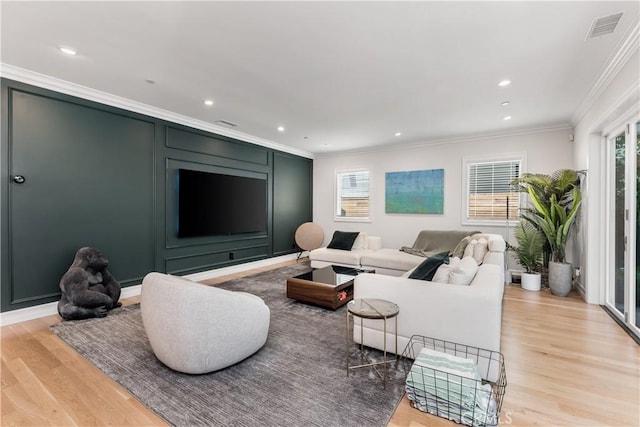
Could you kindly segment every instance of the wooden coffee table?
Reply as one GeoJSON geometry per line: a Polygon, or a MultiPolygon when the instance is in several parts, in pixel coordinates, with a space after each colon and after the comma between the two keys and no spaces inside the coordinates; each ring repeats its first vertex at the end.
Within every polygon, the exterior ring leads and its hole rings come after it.
{"type": "Polygon", "coordinates": [[[287,279],[287,289],[286,293],[287,297],[303,302],[320,306],[326,308],[335,310],[353,299],[353,282],[356,275],[367,272],[372,274],[375,270],[361,270],[348,267],[334,266],[329,266],[315,270],[287,279]]]}

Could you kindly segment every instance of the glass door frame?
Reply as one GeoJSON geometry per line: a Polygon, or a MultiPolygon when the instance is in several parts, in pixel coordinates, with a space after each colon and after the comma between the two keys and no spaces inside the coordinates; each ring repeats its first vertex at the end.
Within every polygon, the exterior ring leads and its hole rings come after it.
{"type": "Polygon", "coordinates": [[[636,203],[638,166],[637,153],[638,123],[640,123],[640,114],[633,114],[624,124],[615,128],[606,134],[603,139],[606,146],[606,222],[606,238],[605,242],[606,270],[605,299],[604,303],[610,313],[617,318],[636,336],[640,337],[640,328],[636,325],[640,323],[636,317],[636,295],[637,285],[635,280],[636,272],[636,238],[637,208],[636,203]],[[624,253],[624,313],[621,313],[615,305],[615,221],[616,215],[615,194],[616,188],[615,171],[615,138],[622,133],[625,135],[625,201],[624,205],[625,215],[624,234],[626,238],[626,249],[624,253]]]}

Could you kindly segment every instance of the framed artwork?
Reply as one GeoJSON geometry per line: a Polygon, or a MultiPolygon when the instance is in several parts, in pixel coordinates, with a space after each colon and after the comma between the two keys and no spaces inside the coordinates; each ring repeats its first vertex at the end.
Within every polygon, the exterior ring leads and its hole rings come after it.
{"type": "Polygon", "coordinates": [[[385,173],[385,213],[432,214],[443,214],[444,196],[444,169],[433,169],[431,170],[425,170],[398,172],[389,172],[385,173]]]}

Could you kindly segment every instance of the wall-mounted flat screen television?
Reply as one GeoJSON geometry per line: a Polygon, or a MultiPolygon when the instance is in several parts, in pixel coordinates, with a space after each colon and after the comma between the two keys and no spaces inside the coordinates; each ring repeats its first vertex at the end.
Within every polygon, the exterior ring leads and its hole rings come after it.
{"type": "Polygon", "coordinates": [[[177,231],[178,237],[189,237],[219,235],[229,235],[256,232],[265,232],[267,219],[267,180],[263,179],[183,169],[178,169],[178,210],[177,231]]]}

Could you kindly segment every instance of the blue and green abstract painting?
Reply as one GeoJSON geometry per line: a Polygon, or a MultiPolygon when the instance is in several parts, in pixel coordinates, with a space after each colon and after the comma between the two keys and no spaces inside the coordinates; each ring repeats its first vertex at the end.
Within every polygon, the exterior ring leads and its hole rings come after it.
{"type": "Polygon", "coordinates": [[[444,196],[444,169],[434,169],[432,170],[425,170],[398,172],[387,172],[385,175],[385,213],[434,214],[443,214],[444,196]]]}

